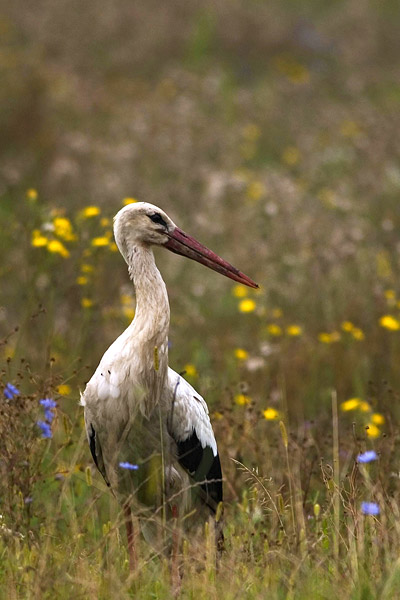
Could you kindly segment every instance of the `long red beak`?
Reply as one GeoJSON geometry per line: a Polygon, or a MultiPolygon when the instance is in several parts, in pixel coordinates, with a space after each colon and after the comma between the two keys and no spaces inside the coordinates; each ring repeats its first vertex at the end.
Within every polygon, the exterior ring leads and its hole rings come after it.
{"type": "Polygon", "coordinates": [[[190,258],[231,279],[252,288],[260,287],[252,280],[233,266],[193,238],[177,227],[176,227],[172,233],[167,233],[170,239],[164,246],[174,253],[190,258]]]}

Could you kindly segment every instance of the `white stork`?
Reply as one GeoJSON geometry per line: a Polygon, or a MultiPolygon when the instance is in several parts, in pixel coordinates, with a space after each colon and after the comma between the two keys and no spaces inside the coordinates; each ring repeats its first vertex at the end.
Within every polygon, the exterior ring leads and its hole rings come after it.
{"type": "Polygon", "coordinates": [[[236,281],[253,288],[259,287],[252,280],[177,227],[164,211],[149,203],[141,202],[125,206],[114,218],[114,234],[117,245],[127,264],[136,291],[136,309],[133,321],[106,351],[82,395],[87,436],[94,462],[107,483],[124,504],[130,564],[133,569],[136,561],[131,510],[130,505],[153,512],[164,506],[175,516],[192,479],[202,501],[214,514],[222,498],[222,476],[216,441],[210,421],[206,402],[190,384],[168,366],[168,336],[170,312],[166,286],[155,263],[152,246],[157,245],[192,259],[236,281]],[[136,470],[123,468],[125,463],[139,465],[136,470]]]}

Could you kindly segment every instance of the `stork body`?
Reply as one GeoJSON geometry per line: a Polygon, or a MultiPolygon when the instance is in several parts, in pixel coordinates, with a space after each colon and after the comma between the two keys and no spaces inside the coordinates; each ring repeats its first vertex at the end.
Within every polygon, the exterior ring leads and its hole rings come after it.
{"type": "Polygon", "coordinates": [[[214,435],[205,401],[183,378],[168,367],[168,334],[170,315],[166,286],[156,266],[151,246],[155,244],[164,246],[176,253],[185,255],[251,287],[257,287],[250,279],[180,230],[162,210],[148,203],[138,203],[125,207],[114,218],[114,233],[117,244],[128,265],[129,272],[136,291],[136,308],[134,320],[106,351],[82,395],[87,435],[93,459],[106,482],[128,507],[133,501],[140,510],[147,508],[153,511],[166,504],[187,506],[190,478],[194,479],[203,502],[214,512],[222,498],[222,473],[214,435]],[[123,469],[121,462],[138,465],[137,470],[123,469]]]}

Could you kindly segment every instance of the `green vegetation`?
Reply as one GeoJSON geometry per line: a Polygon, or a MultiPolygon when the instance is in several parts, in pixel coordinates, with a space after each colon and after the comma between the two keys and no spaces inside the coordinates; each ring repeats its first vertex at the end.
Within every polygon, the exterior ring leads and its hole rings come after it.
{"type": "Polygon", "coordinates": [[[122,512],[93,468],[85,437],[79,395],[105,350],[135,315],[134,291],[112,237],[112,217],[126,201],[146,200],[162,207],[176,223],[259,282],[260,290],[243,289],[196,264],[159,250],[156,259],[168,287],[171,305],[170,361],[207,399],[219,447],[225,479],[225,553],[216,574],[211,533],[207,526],[196,541],[182,544],[182,599],[400,599],[400,477],[399,473],[400,315],[400,159],[399,11],[398,2],[227,1],[197,3],[148,1],[27,3],[17,0],[0,9],[0,125],[4,142],[0,149],[1,296],[0,321],[0,598],[172,599],[169,562],[140,540],[138,573],[129,575],[122,512]]]}

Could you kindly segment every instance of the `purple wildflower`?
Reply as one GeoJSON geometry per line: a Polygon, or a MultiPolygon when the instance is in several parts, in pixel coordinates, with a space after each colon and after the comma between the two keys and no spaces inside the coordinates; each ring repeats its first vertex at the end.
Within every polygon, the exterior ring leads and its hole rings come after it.
{"type": "Polygon", "coordinates": [[[378,504],[374,502],[367,502],[365,501],[361,503],[361,512],[365,515],[379,515],[380,513],[380,509],[378,504]]]}
{"type": "Polygon", "coordinates": [[[42,433],[42,438],[52,438],[52,433],[50,424],[44,421],[39,420],[38,422],[37,420],[37,426],[41,429],[42,433]]]}
{"type": "Polygon", "coordinates": [[[4,389],[4,392],[3,392],[6,399],[10,400],[15,396],[20,394],[20,392],[13,384],[9,383],[7,383],[4,389]]]}
{"type": "Polygon", "coordinates": [[[45,413],[45,418],[48,423],[50,423],[53,421],[54,417],[54,412],[50,409],[46,409],[44,415],[45,413]]]}
{"type": "Polygon", "coordinates": [[[46,409],[55,408],[57,405],[56,401],[53,401],[55,400],[49,398],[45,398],[40,400],[40,404],[46,409]]]}
{"type": "Polygon", "coordinates": [[[121,468],[129,470],[138,470],[139,468],[139,466],[138,465],[127,462],[120,462],[119,465],[121,468]]]}
{"type": "Polygon", "coordinates": [[[377,460],[378,457],[376,452],[374,450],[370,450],[365,452],[358,455],[357,458],[357,462],[362,463],[368,463],[372,461],[377,460]]]}
{"type": "Polygon", "coordinates": [[[48,398],[46,398],[39,401],[45,410],[45,418],[48,423],[52,423],[52,422],[54,418],[54,414],[53,410],[57,405],[56,401],[53,401],[55,400],[48,398]]]}

